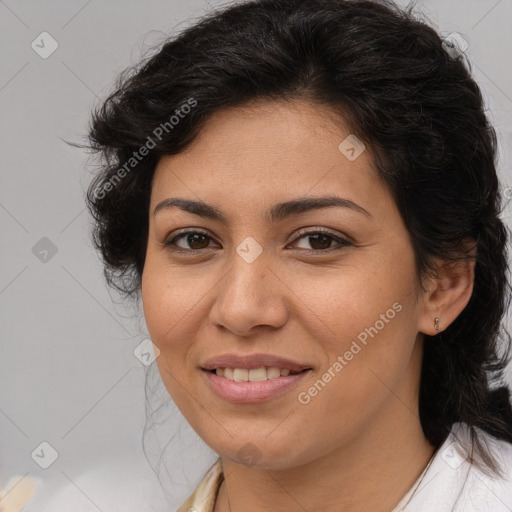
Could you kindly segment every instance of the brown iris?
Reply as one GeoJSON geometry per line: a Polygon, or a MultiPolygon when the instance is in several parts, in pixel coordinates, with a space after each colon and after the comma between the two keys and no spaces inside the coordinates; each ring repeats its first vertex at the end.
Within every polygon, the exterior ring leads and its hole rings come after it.
{"type": "Polygon", "coordinates": [[[326,235],[320,234],[314,234],[316,235],[312,235],[308,236],[311,246],[315,249],[320,249],[320,250],[329,248],[331,241],[331,237],[326,235]],[[324,247],[320,247],[316,246],[319,244],[320,245],[327,245],[324,247]]]}
{"type": "Polygon", "coordinates": [[[194,233],[196,234],[191,234],[187,236],[187,240],[191,248],[196,249],[202,249],[207,247],[209,242],[209,237],[206,235],[198,233],[194,233]],[[201,245],[200,239],[207,243],[204,245],[199,247],[195,244],[201,245]]]}

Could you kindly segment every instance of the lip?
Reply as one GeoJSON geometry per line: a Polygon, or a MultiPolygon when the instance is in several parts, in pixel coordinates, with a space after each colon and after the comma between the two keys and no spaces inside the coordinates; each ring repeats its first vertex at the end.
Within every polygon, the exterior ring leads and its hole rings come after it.
{"type": "Polygon", "coordinates": [[[228,353],[207,360],[200,367],[204,370],[213,370],[219,368],[229,368],[254,369],[264,367],[276,367],[282,369],[288,369],[294,372],[301,372],[306,369],[311,369],[311,365],[302,363],[278,356],[274,356],[269,354],[258,353],[249,355],[241,355],[228,353]]]}
{"type": "Polygon", "coordinates": [[[279,396],[289,391],[293,388],[307,375],[313,370],[308,369],[299,373],[267,380],[253,382],[249,381],[245,382],[240,382],[232,381],[217,375],[209,370],[202,369],[201,373],[207,381],[210,387],[215,393],[219,397],[234,404],[246,404],[263,402],[279,396]]]}

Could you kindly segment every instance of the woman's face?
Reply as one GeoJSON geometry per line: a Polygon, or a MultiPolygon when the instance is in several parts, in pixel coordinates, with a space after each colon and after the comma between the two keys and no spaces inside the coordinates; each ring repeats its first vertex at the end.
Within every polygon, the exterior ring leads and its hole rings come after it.
{"type": "Polygon", "coordinates": [[[350,130],[317,105],[304,102],[256,102],[247,107],[225,110],[210,117],[199,138],[181,154],[160,158],[153,181],[149,217],[149,235],[142,284],[143,307],[150,336],[160,352],[157,362],[165,387],[189,423],[215,452],[229,459],[277,469],[305,463],[343,446],[366,429],[389,429],[392,422],[419,420],[410,413],[417,410],[417,392],[421,359],[421,329],[434,319],[427,315],[417,284],[412,246],[405,227],[389,191],[376,180],[371,153],[350,136],[350,130]],[[156,206],[171,198],[191,203],[178,205],[156,206]],[[323,206],[310,200],[331,197],[331,206],[323,206]],[[221,368],[217,376],[208,369],[221,368]]]}

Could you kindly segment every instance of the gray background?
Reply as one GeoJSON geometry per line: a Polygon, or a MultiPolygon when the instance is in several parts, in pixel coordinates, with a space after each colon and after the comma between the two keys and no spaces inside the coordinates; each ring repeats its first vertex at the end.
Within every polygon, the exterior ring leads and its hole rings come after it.
{"type": "MultiPolygon", "coordinates": [[[[168,421],[159,434],[162,451],[170,437],[166,452],[170,464],[163,477],[172,499],[167,506],[142,451],[141,440],[144,421],[144,366],[132,352],[146,336],[144,323],[133,309],[125,307],[103,282],[101,265],[89,241],[89,221],[82,194],[91,178],[91,166],[86,154],[65,144],[63,140],[83,142],[91,108],[106,96],[117,73],[139,59],[144,49],[185,26],[217,3],[197,0],[186,3],[175,0],[118,1],[81,0],[48,2],[0,0],[0,39],[2,49],[0,92],[2,170],[0,194],[0,221],[2,229],[2,256],[0,268],[0,298],[2,349],[0,363],[0,489],[15,475],[39,476],[44,484],[26,510],[39,512],[64,510],[85,511],[174,510],[188,495],[215,457],[170,405],[168,421]],[[30,45],[45,30],[58,42],[58,48],[47,60],[40,57],[30,45]],[[51,455],[37,446],[45,440],[58,451],[58,458],[47,470],[41,469],[30,455],[37,448],[41,460],[51,455]]],[[[498,132],[500,147],[500,173],[505,186],[512,186],[512,68],[510,64],[512,0],[417,1],[442,35],[457,31],[470,43],[466,53],[473,67],[474,76],[483,89],[491,120],[498,132]]],[[[503,215],[511,225],[512,204],[503,215]]]]}

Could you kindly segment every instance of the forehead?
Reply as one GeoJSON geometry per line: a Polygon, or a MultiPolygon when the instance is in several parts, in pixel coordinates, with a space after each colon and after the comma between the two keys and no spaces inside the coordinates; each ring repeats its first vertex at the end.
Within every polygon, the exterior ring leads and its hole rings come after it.
{"type": "Polygon", "coordinates": [[[372,203],[385,192],[376,178],[373,159],[368,148],[356,148],[360,154],[354,159],[350,159],[340,148],[340,144],[350,144],[353,136],[341,117],[321,106],[303,101],[287,102],[269,102],[257,101],[246,106],[226,109],[213,114],[205,123],[198,137],[181,154],[163,156],[158,163],[154,176],[151,204],[153,208],[160,201],[171,195],[182,194],[194,199],[210,197],[217,201],[233,202],[236,196],[241,201],[251,201],[253,206],[267,204],[270,198],[285,200],[289,197],[338,193],[347,196],[357,196],[359,203],[372,203]]]}
{"type": "Polygon", "coordinates": [[[306,101],[266,101],[258,100],[243,106],[225,109],[212,114],[204,124],[200,133],[194,141],[181,155],[193,154],[198,158],[200,153],[219,161],[228,161],[235,157],[241,158],[259,156],[267,162],[270,160],[289,159],[295,154],[299,156],[321,147],[335,146],[331,149],[337,150],[338,139],[346,137],[350,132],[343,119],[325,107],[306,101]]]}

